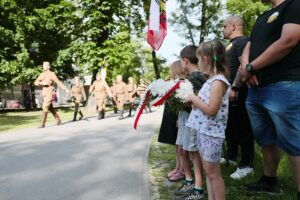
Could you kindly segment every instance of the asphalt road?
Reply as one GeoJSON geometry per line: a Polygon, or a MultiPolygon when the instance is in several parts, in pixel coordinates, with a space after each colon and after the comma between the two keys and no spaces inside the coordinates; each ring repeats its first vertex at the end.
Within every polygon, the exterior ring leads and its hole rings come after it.
{"type": "Polygon", "coordinates": [[[137,131],[132,128],[133,121],[133,117],[122,120],[118,120],[116,116],[111,115],[107,118],[99,121],[94,117],[75,122],[68,122],[59,126],[55,126],[50,124],[44,129],[33,128],[15,132],[3,133],[0,136],[0,200],[150,200],[150,194],[148,180],[148,174],[147,161],[150,142],[152,135],[160,126],[162,114],[162,108],[150,114],[146,114],[142,115],[137,131]]]}

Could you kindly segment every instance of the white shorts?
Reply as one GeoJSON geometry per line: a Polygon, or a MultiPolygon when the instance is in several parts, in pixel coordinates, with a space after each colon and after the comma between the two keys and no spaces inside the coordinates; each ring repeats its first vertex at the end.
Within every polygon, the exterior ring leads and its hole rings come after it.
{"type": "Polygon", "coordinates": [[[183,112],[179,112],[178,117],[178,132],[176,141],[176,145],[184,146],[183,145],[183,135],[184,131],[182,126],[180,122],[181,120],[180,121],[182,113],[183,112]]]}
{"type": "MultiPolygon", "coordinates": [[[[180,137],[178,140],[178,144],[179,142],[181,146],[182,145],[184,150],[192,152],[196,152],[198,151],[197,144],[197,132],[194,130],[190,128],[185,125],[187,120],[188,120],[189,116],[190,113],[186,112],[187,111],[183,111],[179,113],[178,122],[178,134],[177,138],[180,137]]],[[[177,145],[177,140],[176,143],[177,145]]]]}

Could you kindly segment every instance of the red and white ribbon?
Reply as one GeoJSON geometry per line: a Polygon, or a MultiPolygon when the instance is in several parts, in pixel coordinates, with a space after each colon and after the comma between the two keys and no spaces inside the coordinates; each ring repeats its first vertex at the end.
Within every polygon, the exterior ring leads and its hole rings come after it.
{"type": "Polygon", "coordinates": [[[139,111],[137,112],[136,113],[134,119],[134,129],[136,129],[137,128],[138,122],[142,113],[143,113],[143,109],[144,110],[151,95],[150,90],[148,90],[145,95],[144,100],[143,98],[142,102],[137,110],[139,111]]]}
{"type": "Polygon", "coordinates": [[[177,89],[179,89],[181,81],[178,81],[169,91],[155,102],[154,101],[152,105],[156,107],[164,103],[177,89]]]}

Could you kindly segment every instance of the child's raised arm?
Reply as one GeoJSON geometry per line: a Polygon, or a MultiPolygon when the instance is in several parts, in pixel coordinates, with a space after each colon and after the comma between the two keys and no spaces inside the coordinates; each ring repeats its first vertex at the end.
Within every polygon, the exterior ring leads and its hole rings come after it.
{"type": "Polygon", "coordinates": [[[224,82],[219,80],[214,80],[211,86],[210,97],[210,99],[208,104],[206,103],[197,96],[195,95],[190,95],[187,97],[187,101],[192,102],[192,106],[200,110],[206,114],[210,116],[214,116],[217,115],[218,111],[219,111],[223,96],[224,96],[227,90],[227,87],[224,82]]]}

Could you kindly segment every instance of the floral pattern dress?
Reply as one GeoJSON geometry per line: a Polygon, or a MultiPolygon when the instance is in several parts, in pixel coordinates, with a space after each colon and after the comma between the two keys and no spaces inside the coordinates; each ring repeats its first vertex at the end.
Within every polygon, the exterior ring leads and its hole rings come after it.
{"type": "Polygon", "coordinates": [[[211,85],[215,80],[219,80],[225,83],[227,87],[227,90],[225,94],[222,98],[222,101],[218,113],[214,116],[210,116],[202,112],[201,110],[194,108],[193,109],[187,121],[186,126],[196,130],[197,132],[197,142],[198,148],[204,159],[208,161],[215,162],[219,160],[221,156],[222,146],[225,136],[225,131],[227,123],[228,117],[229,98],[230,84],[224,76],[219,74],[214,76],[210,78],[206,81],[201,89],[198,94],[199,98],[204,102],[208,104],[210,99],[211,85]]]}

